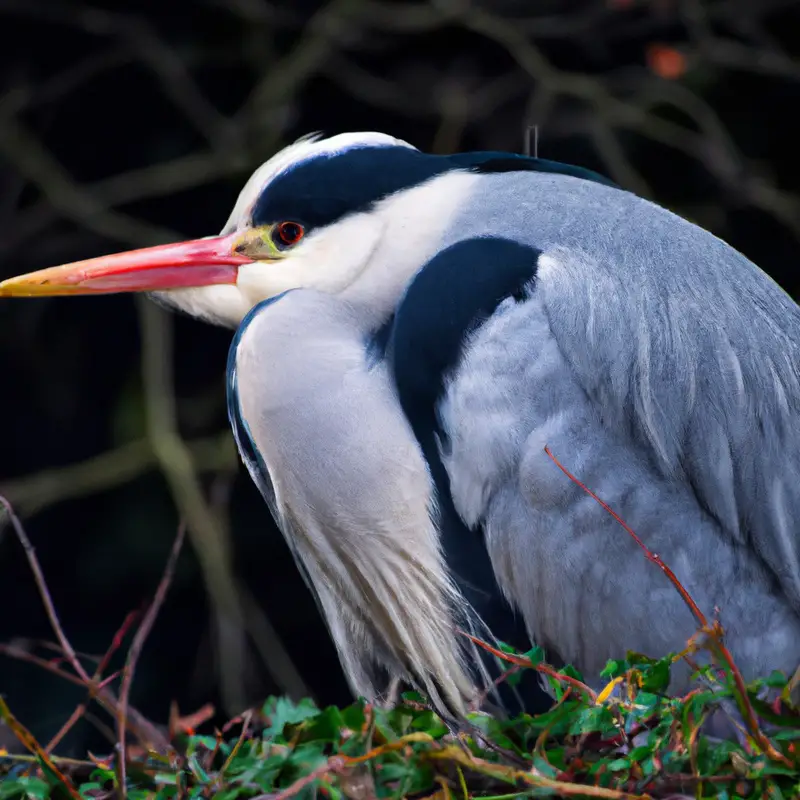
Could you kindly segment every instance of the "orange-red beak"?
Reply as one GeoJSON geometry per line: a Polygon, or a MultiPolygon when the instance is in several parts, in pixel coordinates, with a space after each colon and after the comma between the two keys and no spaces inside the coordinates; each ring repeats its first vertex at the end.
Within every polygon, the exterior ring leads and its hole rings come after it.
{"type": "Polygon", "coordinates": [[[23,297],[117,293],[121,292],[154,291],[221,284],[235,284],[239,267],[254,261],[235,251],[241,234],[237,234],[205,238],[129,251],[71,263],[44,269],[0,282],[0,297],[23,297]]]}

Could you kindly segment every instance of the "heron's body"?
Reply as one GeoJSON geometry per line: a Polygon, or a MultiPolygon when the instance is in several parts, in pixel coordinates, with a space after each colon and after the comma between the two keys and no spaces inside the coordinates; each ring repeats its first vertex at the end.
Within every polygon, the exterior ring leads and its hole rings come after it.
{"type": "MultiPolygon", "coordinates": [[[[545,446],[607,503],[669,564],[707,615],[719,609],[735,659],[748,678],[775,668],[789,673],[800,663],[800,349],[800,309],[757,267],[718,238],[646,200],[573,171],[540,171],[536,164],[474,157],[432,170],[406,150],[403,170],[397,172],[395,146],[374,147],[369,157],[386,169],[370,184],[363,173],[362,145],[271,167],[258,194],[241,199],[225,233],[298,217],[311,206],[320,214],[285,272],[269,284],[248,264],[232,295],[191,289],[178,304],[205,316],[236,317],[236,303],[251,310],[237,332],[231,351],[229,403],[238,445],[320,602],[354,690],[374,696],[376,664],[459,707],[475,685],[458,625],[480,630],[479,618],[501,639],[545,645],[596,683],[606,660],[632,649],[656,656],[683,648],[697,624],[674,588],[609,514],[567,477],[544,451],[545,446]],[[360,179],[376,191],[360,205],[353,200],[360,179]],[[356,188],[329,181],[338,169],[356,188]],[[325,258],[344,265],[325,273],[325,258]],[[255,278],[266,301],[257,305],[255,278]]],[[[681,688],[688,676],[677,670],[673,687],[681,688]]]]}

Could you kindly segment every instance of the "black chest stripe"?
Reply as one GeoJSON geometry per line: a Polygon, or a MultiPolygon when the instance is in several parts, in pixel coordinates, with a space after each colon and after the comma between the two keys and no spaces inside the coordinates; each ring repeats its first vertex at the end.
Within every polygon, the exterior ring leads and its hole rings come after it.
{"type": "MultiPolygon", "coordinates": [[[[506,602],[496,582],[481,530],[469,530],[455,509],[450,492],[448,476],[440,456],[439,443],[446,434],[441,428],[436,412],[447,375],[457,366],[466,336],[491,315],[502,301],[510,297],[523,298],[528,285],[535,281],[539,250],[494,237],[461,241],[437,255],[415,276],[395,314],[388,337],[387,356],[392,367],[400,402],[426,457],[437,490],[440,535],[447,564],[466,599],[498,638],[524,651],[529,645],[523,623],[506,602]]],[[[527,711],[534,712],[549,707],[550,701],[540,688],[535,673],[531,671],[517,688],[527,711]]],[[[511,707],[515,701],[507,687],[500,691],[504,702],[511,707]]],[[[493,675],[497,675],[497,667],[488,658],[485,663],[493,675]]],[[[385,331],[378,334],[379,342],[385,331]]]]}

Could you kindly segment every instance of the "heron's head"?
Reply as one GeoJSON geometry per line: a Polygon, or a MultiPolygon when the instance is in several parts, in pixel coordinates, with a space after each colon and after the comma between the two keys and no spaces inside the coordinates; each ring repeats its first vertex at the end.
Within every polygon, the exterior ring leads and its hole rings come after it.
{"type": "Polygon", "coordinates": [[[370,309],[378,318],[390,312],[414,271],[437,251],[442,235],[465,200],[476,177],[448,157],[424,154],[405,142],[381,133],[350,133],[327,138],[306,137],[284,149],[256,170],[246,183],[220,235],[114,254],[41,270],[0,282],[0,297],[93,294],[144,291],[195,316],[223,325],[236,326],[255,304],[293,288],[312,288],[338,295],[370,309]]]}

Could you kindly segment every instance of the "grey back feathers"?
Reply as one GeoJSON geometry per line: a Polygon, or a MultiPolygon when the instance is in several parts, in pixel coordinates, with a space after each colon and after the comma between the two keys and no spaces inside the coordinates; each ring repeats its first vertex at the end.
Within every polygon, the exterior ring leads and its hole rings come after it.
{"type": "Polygon", "coordinates": [[[441,410],[451,440],[447,463],[455,505],[470,524],[482,520],[493,563],[509,599],[522,610],[534,640],[555,645],[562,657],[591,673],[627,647],[655,653],[680,649],[695,628],[693,620],[673,589],[608,514],[560,472],[543,451],[546,443],[566,465],[618,511],[675,570],[709,615],[720,606],[732,646],[750,676],[769,667],[793,671],[800,659],[800,537],[795,521],[800,515],[800,434],[798,430],[800,313],[794,302],[753,264],[713,235],[636,196],[567,177],[525,174],[487,177],[450,234],[458,238],[485,229],[536,245],[542,251],[532,300],[522,306],[507,303],[469,342],[441,410]]]}

